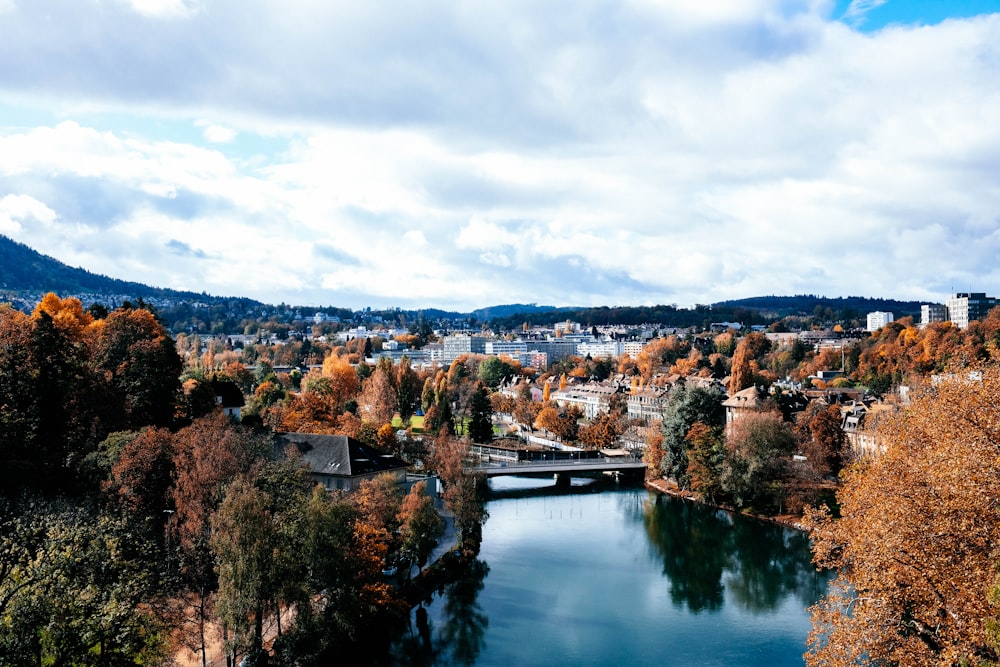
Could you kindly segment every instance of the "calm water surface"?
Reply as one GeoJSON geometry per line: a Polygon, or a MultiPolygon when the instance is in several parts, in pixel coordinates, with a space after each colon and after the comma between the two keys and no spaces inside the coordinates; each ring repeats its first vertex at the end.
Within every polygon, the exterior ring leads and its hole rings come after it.
{"type": "Polygon", "coordinates": [[[807,608],[824,593],[826,578],[811,568],[807,540],[803,533],[654,494],[640,488],[593,490],[579,487],[575,493],[554,495],[528,489],[550,481],[505,478],[492,482],[500,496],[490,502],[479,561],[468,578],[448,586],[429,603],[425,619],[419,611],[411,614],[411,629],[395,650],[398,665],[558,666],[662,665],[801,665],[809,623],[807,608]]]}

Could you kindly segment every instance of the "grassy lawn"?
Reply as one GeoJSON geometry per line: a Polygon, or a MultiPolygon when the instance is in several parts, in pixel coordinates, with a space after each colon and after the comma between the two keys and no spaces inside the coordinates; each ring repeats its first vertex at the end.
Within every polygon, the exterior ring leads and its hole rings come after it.
{"type": "MultiPolygon", "coordinates": [[[[424,424],[424,416],[412,416],[409,422],[409,426],[416,432],[421,432],[424,424]]],[[[393,418],[391,425],[395,428],[405,428],[402,420],[398,413],[393,418]]]]}

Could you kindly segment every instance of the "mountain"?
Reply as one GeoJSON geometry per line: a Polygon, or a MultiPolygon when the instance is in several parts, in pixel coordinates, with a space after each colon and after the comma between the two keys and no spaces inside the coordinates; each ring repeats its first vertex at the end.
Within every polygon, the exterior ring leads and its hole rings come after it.
{"type": "Polygon", "coordinates": [[[84,269],[71,267],[53,258],[41,254],[29,247],[0,234],[0,290],[15,292],[55,292],[65,295],[79,295],[83,294],[124,296],[149,298],[204,299],[207,295],[152,287],[144,284],[116,279],[93,273],[84,269]]]}

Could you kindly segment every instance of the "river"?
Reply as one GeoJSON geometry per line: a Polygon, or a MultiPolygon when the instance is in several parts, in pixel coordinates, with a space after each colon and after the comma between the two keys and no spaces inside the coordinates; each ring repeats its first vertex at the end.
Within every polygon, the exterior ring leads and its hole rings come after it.
{"type": "Polygon", "coordinates": [[[491,482],[496,493],[490,504],[479,559],[466,577],[435,594],[424,611],[413,611],[410,628],[394,650],[396,665],[474,665],[478,667],[656,665],[801,665],[809,623],[808,607],[824,593],[827,577],[812,569],[805,533],[649,492],[641,487],[622,488],[575,479],[569,493],[537,488],[552,481],[504,477],[491,482]]]}

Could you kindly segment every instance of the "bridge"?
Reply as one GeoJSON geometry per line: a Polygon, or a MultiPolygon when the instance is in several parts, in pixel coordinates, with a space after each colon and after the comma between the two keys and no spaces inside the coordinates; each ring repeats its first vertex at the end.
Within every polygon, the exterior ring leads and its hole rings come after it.
{"type": "Polygon", "coordinates": [[[567,478],[575,474],[593,473],[598,472],[622,473],[645,470],[646,464],[640,460],[628,457],[604,457],[598,458],[530,461],[508,461],[484,463],[466,468],[466,472],[472,474],[482,474],[488,477],[511,475],[550,474],[567,478]]]}

